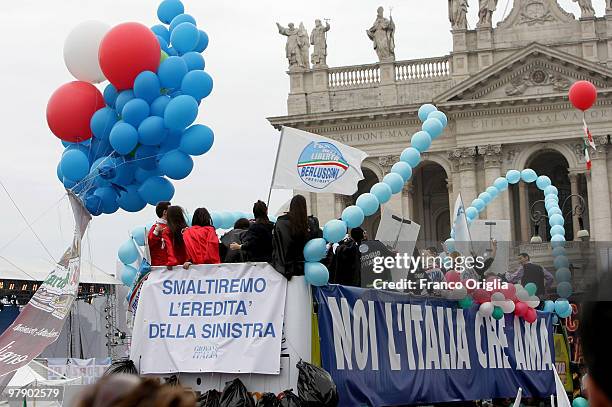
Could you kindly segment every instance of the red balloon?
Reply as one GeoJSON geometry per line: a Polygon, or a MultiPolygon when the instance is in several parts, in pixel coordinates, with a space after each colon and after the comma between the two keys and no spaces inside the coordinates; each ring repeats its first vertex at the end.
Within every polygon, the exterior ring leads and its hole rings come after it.
{"type": "Polygon", "coordinates": [[[576,81],[571,87],[569,91],[569,99],[575,108],[580,110],[585,111],[592,107],[597,99],[597,89],[590,81],[576,81]]]}
{"type": "Polygon", "coordinates": [[[445,274],[445,280],[448,282],[457,282],[461,281],[461,277],[460,274],[453,270],[449,271],[445,274]]]}
{"type": "Polygon", "coordinates": [[[475,301],[480,304],[491,301],[491,293],[483,289],[477,289],[473,291],[472,296],[475,301]]]}
{"type": "Polygon", "coordinates": [[[129,22],[120,24],[112,28],[104,37],[100,45],[98,54],[100,66],[106,78],[119,90],[132,89],[135,78],[143,71],[151,71],[156,72],[160,62],[160,46],[156,37],[149,28],[139,23],[129,22]]]}
{"type": "Polygon", "coordinates": [[[74,81],[63,85],[54,92],[48,102],[46,112],[47,122],[50,129],[54,135],[63,140],[69,142],[81,142],[91,138],[90,121],[94,113],[101,108],[105,106],[103,96],[95,86],[89,83],[81,81],[74,81]]]}
{"type": "Polygon", "coordinates": [[[524,316],[525,321],[529,323],[532,323],[536,321],[537,317],[537,313],[535,309],[529,308],[528,308],[524,316]]]}
{"type": "Polygon", "coordinates": [[[526,314],[530,308],[529,309],[528,305],[522,302],[517,302],[515,306],[515,312],[514,310],[515,315],[521,317],[525,317],[526,314]]]}

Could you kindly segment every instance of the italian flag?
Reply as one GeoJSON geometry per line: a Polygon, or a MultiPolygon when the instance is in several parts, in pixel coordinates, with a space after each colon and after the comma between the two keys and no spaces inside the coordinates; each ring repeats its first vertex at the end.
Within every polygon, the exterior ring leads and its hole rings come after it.
{"type": "Polygon", "coordinates": [[[583,119],[584,141],[584,153],[587,169],[587,170],[591,170],[591,162],[590,155],[588,149],[590,147],[596,150],[596,146],[594,142],[592,134],[589,129],[583,114],[583,119]]]}

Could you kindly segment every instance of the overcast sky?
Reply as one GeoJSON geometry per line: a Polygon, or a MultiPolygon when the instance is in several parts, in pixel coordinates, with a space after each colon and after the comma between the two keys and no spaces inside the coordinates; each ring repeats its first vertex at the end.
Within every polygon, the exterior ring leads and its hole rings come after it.
{"type": "MultiPolygon", "coordinates": [[[[201,105],[198,121],[211,127],[215,133],[215,143],[210,153],[194,159],[196,168],[187,179],[174,182],[177,191],[173,202],[192,210],[202,205],[212,210],[249,210],[256,199],[266,199],[279,133],[268,124],[266,117],[286,114],[286,99],[288,91],[287,63],[284,54],[285,37],[278,35],[275,23],[304,22],[310,32],[315,18],[330,19],[332,27],[328,35],[328,65],[338,66],[376,62],[376,55],[364,31],[374,22],[377,6],[383,5],[387,14],[391,5],[396,26],[396,56],[397,60],[446,55],[451,48],[446,0],[393,0],[386,2],[375,0],[183,0],[187,12],[195,17],[199,27],[208,33],[211,42],[204,54],[208,71],[214,78],[214,91],[201,105]]],[[[73,223],[66,199],[55,205],[65,193],[54,172],[63,148],[58,140],[47,128],[45,113],[48,98],[57,87],[73,79],[65,67],[62,53],[64,39],[74,26],[85,20],[100,20],[111,25],[128,21],[137,21],[150,26],[158,23],[156,16],[158,0],[21,0],[17,1],[0,1],[0,42],[2,53],[0,68],[0,107],[1,139],[0,178],[28,220],[34,222],[34,228],[56,260],[70,242],[73,223]]],[[[117,247],[126,239],[129,230],[154,219],[154,209],[148,207],[136,214],[120,212],[95,218],[84,242],[84,259],[109,272],[114,272],[117,247]]],[[[3,209],[0,230],[0,254],[25,270],[48,270],[53,262],[30,231],[4,191],[0,189],[0,204],[3,209]]],[[[499,0],[495,21],[510,13],[512,0],[499,0]]],[[[271,209],[275,210],[291,195],[284,190],[273,193],[271,209]]],[[[475,26],[478,1],[470,0],[469,25],[475,26]]],[[[559,0],[566,10],[579,15],[578,5],[570,0],[559,0]]],[[[597,15],[603,15],[604,0],[594,0],[597,15]]],[[[0,272],[13,267],[0,257],[0,272]]]]}

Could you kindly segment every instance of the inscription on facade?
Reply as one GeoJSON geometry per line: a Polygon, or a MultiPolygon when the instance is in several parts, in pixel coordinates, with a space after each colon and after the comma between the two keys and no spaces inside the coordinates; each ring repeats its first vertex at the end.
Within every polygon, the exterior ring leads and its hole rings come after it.
{"type": "Polygon", "coordinates": [[[397,128],[399,129],[382,129],[376,130],[376,129],[364,131],[362,130],[354,131],[349,133],[332,135],[330,137],[345,144],[355,145],[390,142],[409,141],[411,135],[418,129],[397,128]]]}
{"type": "MultiPolygon", "coordinates": [[[[561,123],[581,123],[582,119],[582,113],[575,111],[563,111],[559,112],[541,113],[503,116],[465,120],[458,120],[457,127],[458,132],[466,132],[514,129],[528,126],[531,127],[545,127],[561,123]]],[[[587,121],[595,122],[602,121],[609,121],[612,117],[612,108],[602,108],[600,109],[594,109],[586,112],[587,121]]]]}

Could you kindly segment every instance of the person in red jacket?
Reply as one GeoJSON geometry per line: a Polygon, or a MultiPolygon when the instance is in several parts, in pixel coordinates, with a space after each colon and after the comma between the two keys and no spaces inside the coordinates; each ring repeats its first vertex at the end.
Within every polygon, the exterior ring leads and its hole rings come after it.
{"type": "Polygon", "coordinates": [[[183,232],[188,228],[183,209],[179,206],[171,205],[167,211],[167,227],[163,233],[165,240],[167,240],[167,252],[168,256],[166,265],[170,268],[174,266],[186,264],[187,258],[185,243],[183,237],[183,232]]]}
{"type": "Polygon", "coordinates": [[[171,205],[171,203],[167,201],[161,201],[156,206],[156,213],[158,218],[154,225],[148,233],[148,245],[150,254],[151,264],[153,266],[163,266],[167,265],[167,243],[163,237],[163,233],[167,228],[167,210],[171,205]]]}
{"type": "Polygon", "coordinates": [[[219,240],[212,223],[209,212],[204,208],[198,208],[194,213],[192,221],[192,226],[186,229],[183,233],[183,239],[185,246],[187,257],[187,262],[183,265],[187,269],[192,264],[220,264],[219,245],[219,240]]]}

